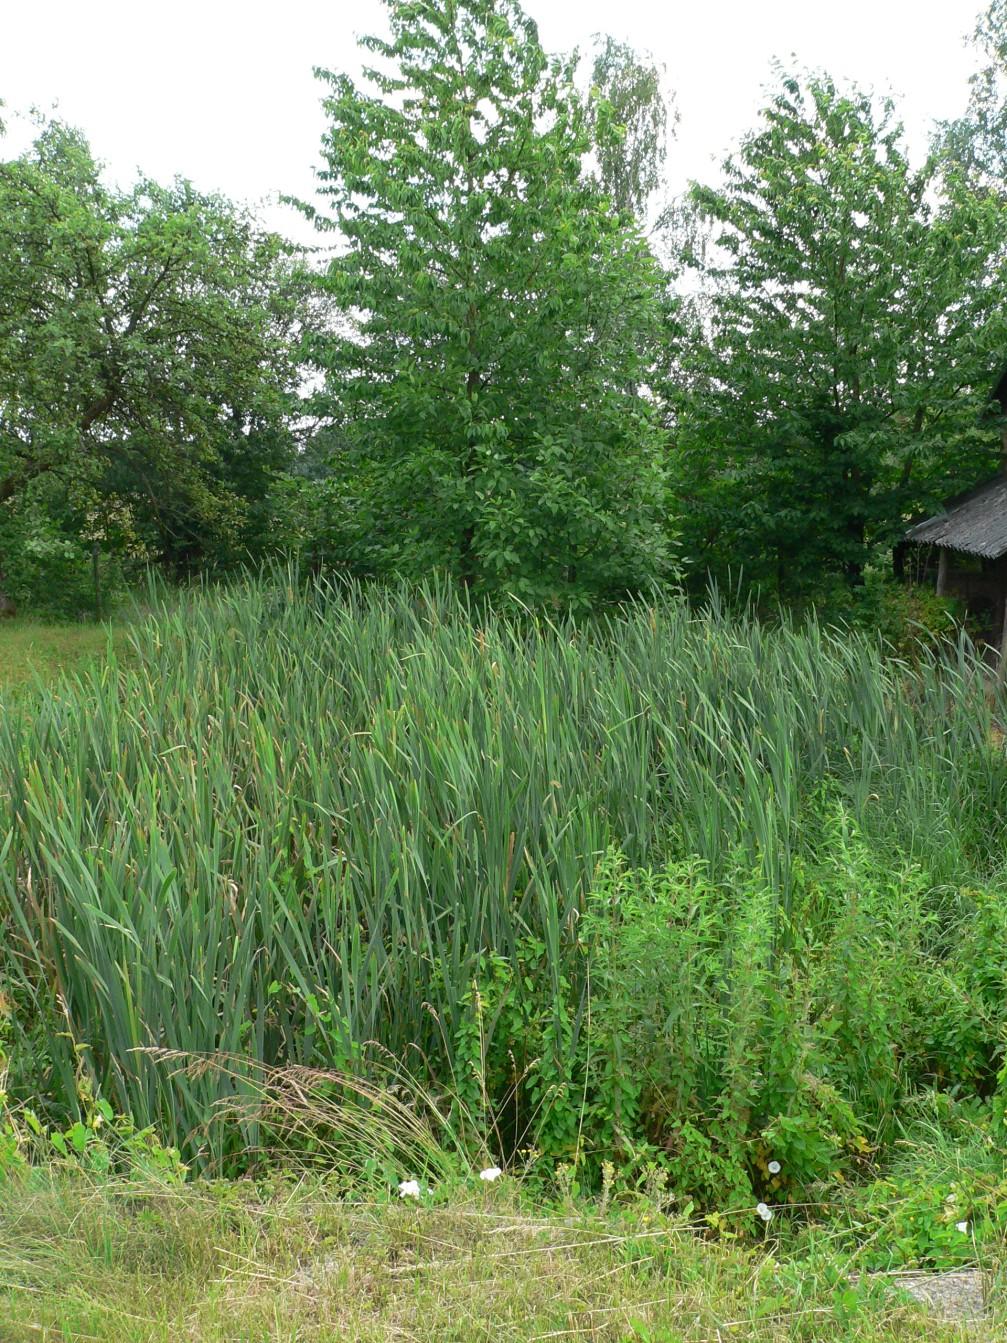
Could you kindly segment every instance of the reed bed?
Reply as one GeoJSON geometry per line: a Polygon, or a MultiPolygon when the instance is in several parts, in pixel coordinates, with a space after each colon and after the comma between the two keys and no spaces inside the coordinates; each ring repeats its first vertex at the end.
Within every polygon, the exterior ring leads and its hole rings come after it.
{"type": "Polygon", "coordinates": [[[934,883],[988,875],[999,861],[1007,809],[1007,769],[987,684],[963,643],[903,666],[870,640],[809,622],[768,627],[713,600],[700,612],[673,598],[633,605],[591,622],[485,611],[448,586],[363,587],[266,579],[168,601],[132,630],[127,655],[5,705],[0,716],[0,892],[8,992],[19,1005],[20,1048],[33,1051],[39,1086],[70,1111],[85,1071],[116,1105],[208,1161],[261,1134],[222,1137],[207,1118],[242,1091],[240,1069],[166,1069],[157,1055],[248,1057],[257,1065],[356,1067],[367,1047],[447,1091],[480,957],[512,957],[530,937],[542,946],[540,994],[580,993],[571,951],[601,862],[615,848],[633,868],[697,858],[714,881],[740,861],[761,874],[778,928],[792,920],[795,870],[813,854],[815,801],[828,792],[871,843],[925,866],[934,883]]]}

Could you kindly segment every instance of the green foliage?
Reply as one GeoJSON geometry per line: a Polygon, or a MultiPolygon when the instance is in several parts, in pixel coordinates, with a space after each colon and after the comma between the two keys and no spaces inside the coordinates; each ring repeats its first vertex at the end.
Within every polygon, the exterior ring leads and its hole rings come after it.
{"type": "MultiPolygon", "coordinates": [[[[201,195],[184,180],[166,188],[144,178],[126,192],[108,187],[83,135],[58,123],[46,123],[28,153],[0,163],[0,503],[6,516],[2,527],[19,526],[40,538],[69,528],[70,539],[84,546],[107,526],[106,547],[135,553],[145,546],[176,562],[196,531],[204,553],[218,537],[239,548],[261,524],[253,505],[266,496],[270,475],[289,460],[291,448],[284,422],[292,374],[288,328],[296,306],[287,278],[289,248],[277,238],[260,234],[249,217],[223,199],[201,195]],[[11,511],[41,514],[40,527],[11,511]]],[[[20,565],[17,545],[0,553],[0,576],[20,565]]]]}
{"type": "Polygon", "coordinates": [[[907,1099],[900,1120],[900,1136],[883,1175],[832,1187],[818,1217],[802,1222],[797,1219],[783,1231],[788,1280],[809,1281],[824,1260],[848,1277],[904,1269],[943,1270],[996,1263],[1001,1251],[1004,1220],[1007,1209],[1007,1182],[1002,1142],[993,1125],[989,1106],[967,1095],[956,1099],[947,1092],[927,1091],[907,1099]]]}
{"type": "Polygon", "coordinates": [[[931,587],[898,580],[871,564],[865,569],[862,583],[853,589],[839,582],[818,593],[817,606],[821,619],[850,625],[866,634],[877,633],[896,657],[914,662],[926,648],[931,650],[955,640],[966,619],[961,603],[953,598],[938,597],[931,587]]]}
{"type": "Polygon", "coordinates": [[[683,544],[697,569],[742,570],[746,581],[788,597],[808,592],[834,576],[858,584],[873,544],[891,545],[912,513],[934,511],[943,499],[990,473],[996,464],[997,434],[981,422],[1005,351],[1002,255],[1007,232],[1005,208],[932,160],[917,170],[910,166],[892,107],[821,77],[798,78],[784,73],[759,125],[727,164],[724,187],[694,189],[694,206],[710,224],[709,246],[686,257],[702,271],[710,317],[687,334],[681,390],[675,394],[680,454],[675,460],[676,492],[689,523],[683,544]]]}
{"type": "MultiPolygon", "coordinates": [[[[779,1201],[851,1162],[861,1150],[864,1125],[875,1131],[895,1099],[885,1081],[869,1089],[872,1039],[887,1047],[899,1027],[865,991],[846,1002],[842,985],[849,949],[842,927],[829,939],[825,928],[801,907],[785,953],[780,908],[760,878],[738,873],[716,884],[695,864],[673,866],[661,873],[631,872],[618,863],[602,869],[583,924],[590,967],[591,1013],[582,1049],[587,1078],[583,1136],[585,1151],[613,1152],[633,1166],[644,1156],[666,1166],[673,1189],[690,1193],[706,1206],[744,1207],[763,1197],[779,1201]]],[[[881,962],[891,971],[892,949],[885,943],[881,962]]]]}
{"type": "Polygon", "coordinates": [[[972,45],[982,62],[971,77],[968,105],[963,116],[941,126],[937,139],[937,148],[948,160],[950,171],[961,171],[978,190],[1003,196],[1003,184],[1007,170],[1007,7],[1002,0],[993,0],[979,16],[972,38],[972,45]]]}
{"type": "MultiPolygon", "coordinates": [[[[309,331],[305,353],[326,380],[315,407],[345,440],[334,476],[321,485],[327,515],[320,545],[324,557],[363,572],[421,574],[443,567],[480,592],[508,592],[523,600],[592,600],[642,587],[667,571],[663,443],[653,402],[639,391],[652,372],[661,319],[659,270],[645,244],[580,166],[593,141],[589,113],[575,90],[573,64],[546,57],[533,24],[512,0],[453,0],[445,5],[390,0],[391,41],[368,37],[362,44],[384,64],[366,75],[373,92],[360,90],[344,75],[320,71],[328,87],[320,192],[334,214],[309,212],[324,229],[338,229],[344,247],[316,283],[343,317],[336,327],[309,331]]],[[[619,133],[595,123],[598,145],[619,133]]]]}
{"type": "Polygon", "coordinates": [[[51,478],[28,485],[16,508],[0,509],[0,553],[3,557],[3,591],[20,612],[30,612],[33,618],[67,619],[98,618],[112,616],[131,584],[140,580],[146,563],[154,557],[138,536],[128,508],[80,491],[77,507],[70,504],[64,491],[51,478]]]}
{"type": "MultiPolygon", "coordinates": [[[[34,1164],[57,1166],[68,1172],[104,1177],[114,1174],[145,1180],[154,1180],[163,1185],[182,1185],[188,1173],[177,1149],[163,1146],[152,1127],[138,1129],[130,1117],[117,1114],[107,1100],[94,1094],[89,1076],[81,1071],[77,1085],[78,1114],[62,1126],[47,1127],[30,1106],[10,1107],[6,1091],[0,1089],[0,1182],[24,1176],[34,1164]]],[[[0,1050],[0,1075],[5,1075],[7,1059],[0,1050]]]]}
{"type": "MultiPolygon", "coordinates": [[[[872,1240],[860,1259],[867,1270],[883,1270],[896,1266],[952,1269],[974,1262],[976,1252],[974,1235],[990,1231],[990,1225],[975,1227],[975,1212],[968,1180],[964,1192],[957,1181],[922,1186],[915,1180],[883,1180],[876,1183],[863,1195],[861,1233],[869,1230],[872,1240]]],[[[998,1218],[1007,1208],[1007,1181],[999,1189],[998,1218]]]]}
{"type": "Polygon", "coordinates": [[[634,214],[643,222],[649,202],[662,183],[669,131],[669,101],[665,92],[665,70],[648,57],[637,54],[633,49],[610,38],[598,39],[592,70],[592,99],[589,105],[595,132],[599,176],[604,189],[618,209],[634,214]]]}
{"type": "MultiPolygon", "coordinates": [[[[13,1093],[64,1132],[77,1108],[80,1044],[97,1094],[201,1163],[239,1165],[278,1128],[263,1113],[262,1069],[332,1069],[338,1096],[352,1077],[398,1083],[458,1146],[596,1182],[607,1159],[629,1183],[664,1169],[674,1190],[725,1208],[788,1197],[892,1142],[900,1106],[918,1084],[994,1090],[1004,1034],[999,867],[1007,809],[1007,765],[981,681],[963,648],[957,663],[922,652],[913,670],[886,661],[871,641],[806,624],[768,629],[715,607],[698,617],[680,600],[628,607],[604,620],[555,622],[478,610],[451,589],[299,587],[280,578],[177,600],[131,632],[130,665],[95,669],[0,716],[0,869],[13,1093]]],[[[325,1112],[323,1148],[336,1151],[346,1133],[325,1112]]]]}

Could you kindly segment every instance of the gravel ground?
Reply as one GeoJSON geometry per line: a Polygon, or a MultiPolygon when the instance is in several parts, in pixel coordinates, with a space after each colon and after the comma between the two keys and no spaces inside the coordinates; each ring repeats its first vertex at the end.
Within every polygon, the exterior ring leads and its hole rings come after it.
{"type": "Polygon", "coordinates": [[[930,1308],[933,1314],[942,1320],[966,1323],[982,1321],[986,1314],[983,1274],[975,1269],[943,1272],[922,1273],[908,1272],[885,1275],[893,1285],[908,1293],[922,1304],[930,1308]]]}

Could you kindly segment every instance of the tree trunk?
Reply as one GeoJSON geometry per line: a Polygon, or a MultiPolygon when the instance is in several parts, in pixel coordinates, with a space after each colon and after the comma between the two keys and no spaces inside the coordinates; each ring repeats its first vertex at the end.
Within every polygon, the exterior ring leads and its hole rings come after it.
{"type": "Polygon", "coordinates": [[[96,538],[92,544],[92,574],[95,610],[95,617],[99,622],[102,617],[102,606],[100,582],[100,570],[99,566],[100,550],[99,542],[96,538]]]}
{"type": "Polygon", "coordinates": [[[52,465],[35,462],[24,467],[21,471],[12,473],[0,480],[0,503],[8,501],[34,479],[43,474],[53,469],[52,465]]]}
{"type": "Polygon", "coordinates": [[[459,576],[467,588],[474,586],[476,578],[476,560],[474,547],[475,529],[474,524],[469,524],[464,528],[460,538],[459,555],[459,576]]]}
{"type": "MultiPolygon", "coordinates": [[[[459,574],[466,588],[471,588],[476,581],[475,522],[470,522],[462,531],[459,547],[459,574]]],[[[470,403],[475,400],[481,387],[482,379],[478,369],[471,367],[466,378],[466,396],[470,403]]],[[[469,331],[468,338],[468,348],[470,356],[474,359],[476,350],[476,323],[479,312],[474,305],[470,305],[468,316],[469,331]]],[[[465,464],[465,473],[466,485],[471,479],[475,463],[470,445],[465,464]]]]}
{"type": "Polygon", "coordinates": [[[866,529],[863,520],[858,517],[850,520],[847,530],[849,535],[858,552],[857,557],[846,561],[844,567],[847,583],[852,588],[863,587],[864,579],[863,574],[864,564],[863,555],[866,529]]]}
{"type": "Polygon", "coordinates": [[[17,609],[16,604],[7,594],[5,590],[6,582],[5,575],[0,571],[0,617],[14,617],[17,613],[17,609]]]}
{"type": "Polygon", "coordinates": [[[941,547],[939,551],[937,580],[936,585],[936,595],[940,597],[946,596],[948,592],[950,567],[949,554],[946,548],[941,547]]]}

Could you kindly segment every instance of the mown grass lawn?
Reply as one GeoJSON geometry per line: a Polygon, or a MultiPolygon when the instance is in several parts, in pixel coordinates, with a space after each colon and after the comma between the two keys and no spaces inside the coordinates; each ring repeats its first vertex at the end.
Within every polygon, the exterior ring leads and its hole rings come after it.
{"type": "Polygon", "coordinates": [[[35,1171],[21,1185],[8,1187],[0,1211],[0,1338],[5,1343],[178,1343],[328,1343],[332,1341],[447,1343],[559,1340],[656,1343],[811,1340],[907,1343],[1002,1338],[1003,1321],[991,1320],[965,1334],[960,1326],[940,1323],[878,1281],[850,1287],[839,1263],[797,1266],[778,1263],[770,1240],[755,1249],[709,1242],[698,1231],[652,1210],[531,1212],[509,1184],[454,1196],[439,1205],[355,1202],[301,1183],[264,1189],[244,1182],[171,1188],[99,1182],[35,1171]]]}
{"type": "Polygon", "coordinates": [[[115,640],[116,628],[106,624],[54,623],[18,619],[0,622],[0,689],[21,686],[31,683],[35,678],[50,680],[62,672],[79,669],[92,660],[104,658],[108,651],[110,639],[115,640]]]}

